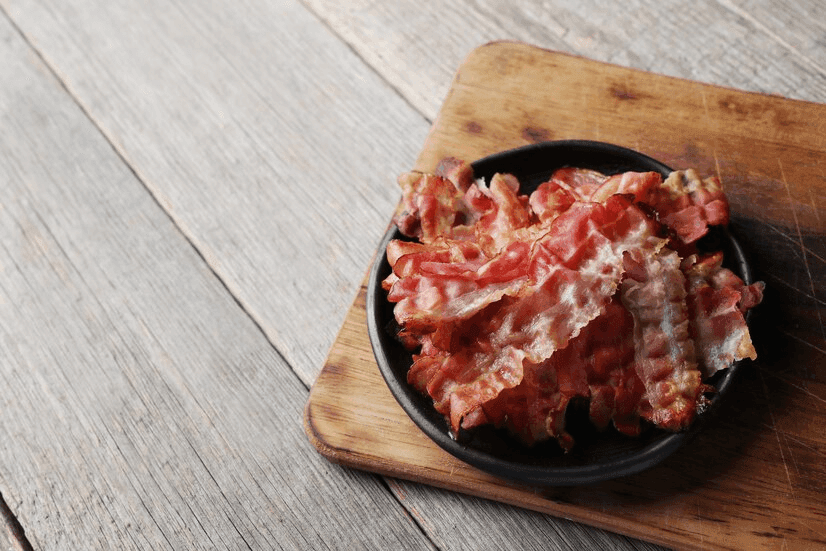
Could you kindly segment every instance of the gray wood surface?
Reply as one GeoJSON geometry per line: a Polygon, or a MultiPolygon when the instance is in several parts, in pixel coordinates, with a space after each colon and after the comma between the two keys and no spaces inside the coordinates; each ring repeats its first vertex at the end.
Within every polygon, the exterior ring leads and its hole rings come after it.
{"type": "Polygon", "coordinates": [[[597,60],[668,75],[747,90],[821,102],[826,96],[826,16],[822,2],[756,1],[748,2],[733,0],[707,1],[669,0],[665,2],[635,0],[626,2],[579,1],[511,2],[505,0],[417,2],[413,0],[399,0],[391,3],[371,2],[341,3],[334,0],[306,0],[334,30],[429,119],[435,116],[458,65],[473,47],[492,40],[519,40],[545,48],[572,53],[597,60]]]}
{"type": "Polygon", "coordinates": [[[134,173],[4,17],[0,21],[0,71],[5,76],[0,102],[3,198],[0,225],[2,272],[0,355],[3,359],[1,487],[35,549],[337,548],[430,547],[428,540],[376,477],[339,468],[323,460],[308,443],[300,423],[307,388],[134,173]]]}
{"type": "Polygon", "coordinates": [[[301,408],[399,197],[394,178],[412,164],[460,62],[473,48],[489,40],[512,39],[665,74],[819,102],[826,101],[826,15],[820,1],[616,2],[384,2],[315,0],[173,2],[125,0],[0,1],[0,246],[0,386],[3,414],[0,418],[0,491],[35,548],[365,548],[514,549],[648,548],[648,544],[550,517],[418,485],[382,479],[330,465],[317,455],[301,432],[301,408]]]}
{"type": "Polygon", "coordinates": [[[9,7],[9,15],[87,113],[246,310],[252,316],[306,384],[314,379],[354,294],[354,283],[360,280],[397,200],[396,173],[414,157],[428,129],[426,121],[298,2],[239,4],[228,2],[103,1],[19,3],[9,7]]]}

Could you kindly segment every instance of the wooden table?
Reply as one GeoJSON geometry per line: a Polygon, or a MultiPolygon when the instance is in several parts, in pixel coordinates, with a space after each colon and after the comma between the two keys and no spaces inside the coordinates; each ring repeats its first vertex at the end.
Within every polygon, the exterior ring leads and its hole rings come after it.
{"type": "MultiPolygon", "coordinates": [[[[826,104],[826,8],[820,0],[683,2],[457,2],[282,0],[278,2],[22,1],[0,0],[0,433],[2,549],[360,549],[654,549],[656,545],[539,512],[333,464],[316,451],[302,428],[303,410],[399,197],[394,177],[414,165],[463,59],[490,40],[509,39],[649,72],[826,104]]],[[[778,301],[793,304],[796,318],[767,319],[759,332],[773,343],[758,369],[791,362],[812,382],[805,389],[821,413],[826,403],[826,294],[826,204],[822,182],[808,194],[777,193],[770,204],[753,204],[744,184],[751,168],[745,165],[733,208],[747,222],[786,208],[794,233],[765,223],[767,251],[786,269],[763,274],[778,301]]],[[[778,549],[802,545],[767,522],[764,531],[778,549]]],[[[826,135],[826,120],[812,120],[813,136],[826,135]]],[[[806,450],[815,458],[826,456],[824,440],[806,450]]]]}

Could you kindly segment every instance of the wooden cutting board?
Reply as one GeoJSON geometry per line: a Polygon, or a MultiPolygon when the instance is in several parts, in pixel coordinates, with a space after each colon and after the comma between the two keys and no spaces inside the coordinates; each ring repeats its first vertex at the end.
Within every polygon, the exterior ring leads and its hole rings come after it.
{"type": "Polygon", "coordinates": [[[600,140],[637,149],[675,168],[695,167],[702,174],[718,174],[732,203],[732,227],[752,261],[756,277],[768,283],[764,301],[751,323],[759,360],[745,364],[715,424],[686,449],[656,468],[628,478],[592,486],[541,490],[496,479],[449,456],[420,432],[396,403],[378,372],[367,335],[364,285],[353,304],[306,404],[304,424],[310,440],[326,458],[341,464],[518,505],[674,547],[713,549],[807,549],[826,545],[826,235],[826,106],[728,89],[618,67],[516,43],[492,43],[473,51],[460,68],[414,168],[431,171],[442,157],[450,155],[473,160],[495,152],[539,141],[574,138],[600,140]]]}

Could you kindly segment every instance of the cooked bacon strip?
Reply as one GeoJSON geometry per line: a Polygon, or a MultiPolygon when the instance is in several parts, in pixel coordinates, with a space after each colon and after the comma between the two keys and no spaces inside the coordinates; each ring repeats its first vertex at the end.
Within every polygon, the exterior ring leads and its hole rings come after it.
{"type": "Polygon", "coordinates": [[[537,189],[530,195],[529,203],[532,211],[538,219],[540,223],[545,224],[549,223],[569,208],[577,199],[576,195],[569,189],[560,185],[557,181],[551,180],[539,185],[537,189]]]}
{"type": "Polygon", "coordinates": [[[688,305],[691,318],[691,328],[695,339],[700,365],[705,376],[710,376],[719,370],[727,368],[735,361],[746,358],[755,359],[756,355],[743,314],[762,300],[764,284],[760,282],[746,286],[743,281],[729,270],[722,267],[722,252],[699,259],[695,254],[683,261],[683,266],[688,282],[688,305]]]}
{"type": "Polygon", "coordinates": [[[568,339],[600,314],[617,288],[623,271],[622,258],[626,251],[639,250],[641,254],[651,254],[661,246],[664,241],[654,236],[652,223],[623,196],[614,196],[603,205],[596,203],[578,203],[554,221],[550,232],[536,243],[532,259],[531,276],[536,283],[533,294],[526,300],[504,313],[509,339],[523,340],[528,359],[535,363],[539,363],[567,344],[568,339]]]}
{"type": "Polygon", "coordinates": [[[702,180],[694,169],[673,171],[654,194],[650,195],[650,204],[657,212],[661,221],[674,231],[684,243],[692,243],[707,233],[709,225],[726,225],[729,220],[729,206],[718,179],[713,176],[702,180]]]}
{"type": "Polygon", "coordinates": [[[539,365],[524,361],[522,379],[519,385],[505,389],[493,399],[482,404],[465,418],[462,427],[467,429],[484,424],[491,423],[498,427],[505,427],[522,441],[530,445],[546,440],[552,437],[566,450],[571,449],[574,443],[573,438],[564,430],[565,412],[572,397],[579,395],[587,395],[588,387],[583,374],[577,367],[577,360],[563,350],[539,365]]]}
{"type": "Polygon", "coordinates": [[[462,274],[476,271],[489,261],[475,242],[451,240],[439,238],[427,245],[394,240],[388,244],[388,262],[392,265],[393,273],[400,277],[408,277],[422,272],[438,274],[462,274]]]}
{"type": "Polygon", "coordinates": [[[393,270],[389,276],[382,281],[382,288],[390,293],[393,288],[402,277],[412,276],[419,270],[426,267],[435,267],[439,262],[446,266],[451,266],[452,273],[460,273],[474,271],[487,261],[476,244],[466,241],[448,241],[443,238],[439,238],[428,244],[398,240],[391,240],[387,247],[387,259],[393,270]]]}
{"type": "Polygon", "coordinates": [[[580,201],[604,202],[610,196],[616,194],[630,194],[635,196],[635,201],[649,204],[658,214],[660,221],[673,230],[684,243],[690,244],[706,234],[710,225],[727,225],[729,217],[729,206],[719,181],[716,177],[701,179],[695,170],[673,171],[664,182],[658,172],[627,172],[609,177],[593,170],[574,168],[564,168],[556,171],[550,180],[539,187],[540,194],[535,200],[534,212],[542,219],[558,215],[560,210],[567,208],[566,201],[568,195],[580,201]]]}
{"type": "Polygon", "coordinates": [[[701,374],[697,367],[694,345],[689,333],[689,318],[686,303],[685,277],[680,269],[680,260],[676,252],[664,248],[658,255],[640,260],[629,255],[626,259],[626,278],[622,283],[621,300],[634,318],[635,359],[637,372],[646,389],[646,398],[652,409],[643,413],[657,425],[670,430],[678,430],[687,426],[693,419],[696,412],[697,402],[703,390],[701,374]]]}
{"type": "Polygon", "coordinates": [[[597,171],[587,169],[571,167],[565,167],[555,171],[550,181],[571,192],[580,200],[587,200],[593,192],[601,186],[609,177],[597,171]]]}
{"type": "Polygon", "coordinates": [[[625,172],[620,174],[609,176],[602,185],[592,192],[588,198],[590,201],[603,202],[612,195],[619,194],[635,195],[635,202],[647,202],[651,192],[657,188],[662,184],[662,176],[656,172],[625,172]]]}
{"type": "Polygon", "coordinates": [[[513,175],[495,174],[486,188],[480,188],[491,200],[491,209],[483,215],[474,226],[477,241],[490,257],[495,255],[512,241],[514,232],[530,225],[531,221],[529,212],[527,208],[528,197],[518,193],[519,183],[513,175]]]}
{"type": "Polygon", "coordinates": [[[635,195],[635,202],[645,202],[650,192],[662,184],[662,176],[656,172],[635,172],[631,171],[609,176],[593,170],[578,168],[567,167],[556,170],[547,183],[551,189],[564,190],[580,201],[603,202],[612,195],[618,194],[635,195]]]}
{"type": "Polygon", "coordinates": [[[469,210],[464,201],[464,191],[456,188],[450,181],[435,175],[412,172],[400,176],[398,181],[403,193],[402,199],[392,219],[404,236],[419,238],[424,243],[428,243],[439,236],[448,234],[457,221],[457,217],[469,210]]]}
{"type": "Polygon", "coordinates": [[[427,354],[419,354],[413,355],[413,363],[408,373],[407,378],[408,382],[414,386],[420,392],[426,394],[428,384],[442,369],[446,360],[449,358],[449,353],[437,350],[427,354]]]}
{"type": "Polygon", "coordinates": [[[472,170],[468,164],[454,159],[449,159],[440,164],[436,174],[412,172],[401,175],[398,180],[403,194],[393,220],[403,235],[417,238],[423,243],[428,244],[441,237],[479,242],[491,256],[508,244],[510,231],[529,226],[531,222],[528,206],[528,196],[519,194],[519,183],[514,176],[506,174],[495,174],[488,185],[471,181],[472,170]]]}
{"type": "Polygon", "coordinates": [[[592,422],[599,428],[606,428],[611,421],[622,434],[637,435],[640,431],[639,404],[645,389],[637,374],[635,367],[635,344],[633,334],[634,319],[616,295],[603,314],[588,325],[578,339],[572,343],[587,375],[591,400],[589,411],[592,422]]]}
{"type": "Polygon", "coordinates": [[[394,314],[398,323],[408,328],[432,329],[438,324],[467,319],[489,304],[507,296],[516,295],[528,282],[528,262],[531,244],[523,242],[514,242],[494,258],[490,259],[481,254],[468,260],[462,254],[450,255],[452,251],[470,247],[469,243],[440,241],[447,244],[447,250],[443,249],[406,255],[399,258],[393,268],[393,273],[396,278],[389,289],[388,300],[396,303],[394,314]]]}
{"type": "Polygon", "coordinates": [[[611,301],[603,314],[587,325],[577,337],[547,360],[538,364],[527,362],[523,363],[523,381],[516,387],[505,389],[494,399],[485,403],[466,417],[461,426],[466,429],[489,423],[499,427],[506,427],[525,443],[532,444],[554,437],[565,450],[573,447],[573,439],[565,430],[564,423],[567,406],[574,397],[591,398],[590,417],[598,427],[605,428],[611,421],[622,432],[636,436],[640,430],[638,408],[644,389],[634,369],[633,319],[619,301],[611,301]]]}
{"type": "Polygon", "coordinates": [[[494,352],[466,349],[451,355],[444,363],[440,371],[430,382],[427,389],[434,400],[434,408],[447,415],[452,431],[458,432],[463,418],[482,404],[494,399],[503,389],[516,387],[522,380],[523,372],[524,351],[509,346],[494,352]]]}
{"type": "Polygon", "coordinates": [[[439,176],[450,181],[458,189],[466,192],[474,181],[474,177],[472,165],[463,160],[453,157],[448,157],[440,161],[435,171],[435,175],[439,176]]]}

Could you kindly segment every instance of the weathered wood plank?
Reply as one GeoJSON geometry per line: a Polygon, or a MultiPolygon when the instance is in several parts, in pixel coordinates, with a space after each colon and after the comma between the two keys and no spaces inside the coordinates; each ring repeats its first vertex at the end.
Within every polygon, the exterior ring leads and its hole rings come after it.
{"type": "Polygon", "coordinates": [[[377,478],[328,464],[310,447],[301,429],[300,416],[308,392],[303,384],[97,129],[5,18],[0,16],[0,175],[0,430],[0,491],[13,507],[30,540],[37,549],[105,549],[430,548],[430,543],[377,478]]]}
{"type": "Polygon", "coordinates": [[[428,123],[298,2],[193,2],[80,0],[73,2],[15,2],[5,8],[74,95],[236,297],[307,384],[313,380],[333,340],[399,194],[394,184],[397,174],[412,162],[427,132],[428,123]]]}
{"type": "MultiPolygon", "coordinates": [[[[769,2],[765,0],[718,0],[721,6],[746,21],[759,35],[767,37],[771,41],[782,47],[777,58],[770,62],[781,68],[794,64],[809,68],[813,72],[822,74],[826,73],[826,65],[824,57],[824,38],[826,34],[826,4],[819,2],[797,2],[786,0],[777,0],[769,2]],[[798,58],[796,63],[790,62],[789,58],[798,58]]],[[[808,92],[804,89],[802,98],[806,98],[808,92]]]]}
{"type": "Polygon", "coordinates": [[[540,46],[647,71],[758,92],[773,93],[792,98],[822,101],[826,98],[826,49],[823,44],[823,3],[812,1],[791,3],[762,0],[740,1],[728,0],[696,2],[685,0],[665,3],[654,0],[615,2],[554,0],[542,2],[511,2],[504,0],[417,2],[410,0],[388,3],[362,1],[343,3],[327,0],[304,1],[424,114],[431,118],[437,113],[456,68],[474,47],[493,40],[519,40],[540,46]]]}

